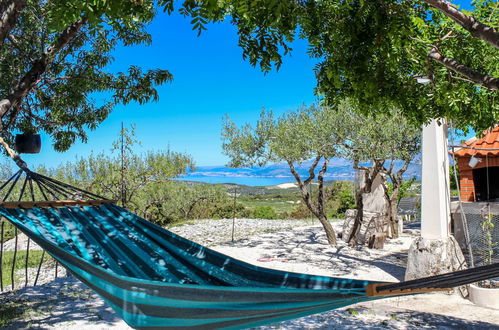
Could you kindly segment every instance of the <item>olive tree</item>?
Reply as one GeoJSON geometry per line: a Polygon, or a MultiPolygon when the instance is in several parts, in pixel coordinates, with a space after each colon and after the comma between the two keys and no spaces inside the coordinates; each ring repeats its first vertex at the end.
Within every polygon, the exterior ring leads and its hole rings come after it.
{"type": "MultiPolygon", "coordinates": [[[[352,160],[355,169],[363,170],[365,184],[355,192],[357,214],[352,231],[348,233],[350,242],[356,236],[363,220],[363,195],[371,191],[373,181],[378,174],[385,173],[392,179],[394,187],[390,201],[397,199],[403,174],[419,149],[420,133],[401,116],[399,111],[393,109],[389,111],[389,115],[375,117],[360,113],[352,102],[345,100],[336,107],[323,107],[313,106],[286,113],[275,119],[271,111],[262,111],[259,119],[254,126],[247,124],[239,128],[227,117],[222,125],[223,152],[230,157],[230,166],[264,165],[270,162],[286,162],[299,187],[303,201],[313,215],[318,218],[325,229],[329,244],[336,244],[336,235],[326,215],[325,208],[325,200],[324,177],[329,167],[330,158],[341,157],[352,160]],[[303,176],[295,169],[298,162],[309,166],[307,175],[303,176]],[[317,176],[318,190],[316,195],[311,194],[311,183],[317,176]],[[402,160],[404,165],[399,168],[394,165],[397,160],[402,160]]],[[[389,219],[396,220],[396,207],[390,207],[389,219]]]]}
{"type": "Polygon", "coordinates": [[[386,178],[382,181],[388,206],[387,218],[391,226],[394,237],[398,235],[397,224],[397,209],[399,196],[404,174],[410,164],[420,152],[421,134],[420,130],[412,125],[401,113],[398,109],[393,108],[386,111],[388,113],[375,116],[359,113],[348,100],[340,103],[339,110],[344,116],[344,121],[353,123],[349,127],[355,127],[348,135],[345,141],[347,153],[346,157],[352,160],[354,168],[361,171],[363,178],[363,185],[358,187],[355,194],[357,212],[353,227],[347,239],[352,245],[356,242],[355,238],[359,232],[363,219],[363,195],[371,192],[373,183],[378,175],[384,175],[391,181],[392,187],[388,190],[386,178]]]}
{"type": "Polygon", "coordinates": [[[349,128],[342,124],[343,115],[331,108],[323,108],[312,106],[287,113],[278,118],[274,118],[273,112],[262,110],[260,118],[254,126],[247,124],[239,129],[227,116],[223,124],[222,136],[224,153],[230,157],[230,167],[257,165],[261,166],[271,162],[286,162],[298,185],[304,203],[312,213],[320,222],[324,228],[328,242],[332,245],[336,245],[336,233],[326,215],[325,208],[325,200],[324,177],[328,169],[330,158],[342,156],[343,148],[339,142],[344,140],[349,128]],[[308,162],[308,173],[303,177],[296,169],[296,163],[303,163],[308,162]],[[311,191],[311,183],[317,176],[318,192],[315,199],[311,191]]]}

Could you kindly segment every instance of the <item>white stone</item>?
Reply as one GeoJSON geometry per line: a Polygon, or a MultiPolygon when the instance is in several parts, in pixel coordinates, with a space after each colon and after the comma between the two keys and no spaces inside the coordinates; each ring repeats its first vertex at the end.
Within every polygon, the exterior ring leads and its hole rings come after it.
{"type": "Polygon", "coordinates": [[[416,238],[411,245],[408,254],[408,261],[405,276],[405,280],[410,280],[430,276],[461,270],[466,268],[466,262],[457,242],[453,236],[450,236],[446,239],[429,239],[421,237],[416,238]]]}

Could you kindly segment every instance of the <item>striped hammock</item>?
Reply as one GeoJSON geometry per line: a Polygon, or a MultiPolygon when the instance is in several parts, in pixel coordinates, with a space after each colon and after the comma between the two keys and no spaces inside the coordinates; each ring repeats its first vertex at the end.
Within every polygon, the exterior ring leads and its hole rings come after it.
{"type": "Polygon", "coordinates": [[[151,223],[113,204],[96,206],[49,208],[0,208],[0,213],[24,232],[68,269],[79,279],[100,295],[131,327],[148,329],[161,328],[199,328],[208,329],[249,327],[307,315],[337,308],[374,298],[367,297],[365,287],[371,282],[355,280],[298,274],[262,268],[239,261],[190,241],[151,223]]]}

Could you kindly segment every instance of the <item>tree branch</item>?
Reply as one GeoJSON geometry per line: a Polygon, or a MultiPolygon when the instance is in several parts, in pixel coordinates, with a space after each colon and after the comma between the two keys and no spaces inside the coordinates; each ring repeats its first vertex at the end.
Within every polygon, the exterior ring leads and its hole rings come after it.
{"type": "Polygon", "coordinates": [[[13,0],[9,1],[2,1],[0,8],[0,48],[2,48],[3,44],[9,33],[15,25],[19,16],[25,8],[26,4],[26,0],[13,0]]]}
{"type": "Polygon", "coordinates": [[[491,90],[499,90],[499,78],[495,78],[472,69],[466,66],[461,64],[455,60],[450,58],[445,57],[442,53],[439,52],[437,48],[433,48],[429,53],[428,56],[435,61],[443,65],[449,69],[457,73],[462,75],[470,80],[476,84],[483,86],[491,90]]]}
{"type": "Polygon", "coordinates": [[[75,37],[82,26],[86,23],[86,19],[82,18],[64,30],[58,37],[55,43],[44,52],[41,57],[33,62],[30,69],[21,79],[10,95],[6,98],[0,101],[0,118],[3,118],[10,109],[14,109],[10,116],[10,122],[11,124],[21,109],[19,106],[26,95],[31,91],[54,58],[58,52],[68,44],[75,37]]]}
{"type": "Polygon", "coordinates": [[[299,174],[296,170],[292,161],[288,160],[287,160],[290,170],[293,175],[298,183],[302,197],[302,198],[309,209],[312,213],[318,217],[319,217],[319,213],[317,209],[313,204],[310,193],[307,189],[307,187],[310,183],[310,180],[309,182],[305,184],[302,180],[299,174]]]}
{"type": "Polygon", "coordinates": [[[482,40],[488,43],[494,47],[499,49],[499,32],[494,28],[482,23],[478,21],[473,17],[465,14],[452,5],[450,2],[442,0],[422,0],[443,13],[465,29],[475,38],[482,40]]]}
{"type": "Polygon", "coordinates": [[[319,162],[321,158],[321,157],[319,154],[314,160],[311,165],[309,169],[309,177],[304,181],[305,185],[308,185],[315,177],[315,169],[319,162]]]}
{"type": "Polygon", "coordinates": [[[319,213],[324,214],[324,205],[325,201],[324,190],[324,175],[328,169],[328,165],[329,159],[325,159],[322,166],[321,170],[319,171],[318,178],[319,186],[318,205],[319,213]]]}

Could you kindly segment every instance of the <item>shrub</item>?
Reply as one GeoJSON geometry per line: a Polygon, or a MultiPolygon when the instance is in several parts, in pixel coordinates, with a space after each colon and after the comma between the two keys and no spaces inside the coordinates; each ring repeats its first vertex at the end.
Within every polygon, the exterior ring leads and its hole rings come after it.
{"type": "Polygon", "coordinates": [[[315,217],[310,211],[305,204],[298,204],[293,210],[290,214],[289,217],[293,219],[306,219],[315,218],[315,217]]]}
{"type": "Polygon", "coordinates": [[[329,188],[327,192],[328,196],[327,197],[326,209],[328,217],[333,218],[343,217],[346,211],[355,207],[354,186],[352,182],[348,181],[335,181],[329,188]]]}
{"type": "Polygon", "coordinates": [[[278,219],[278,215],[272,206],[258,206],[253,209],[252,216],[253,218],[264,219],[278,219]]]}

